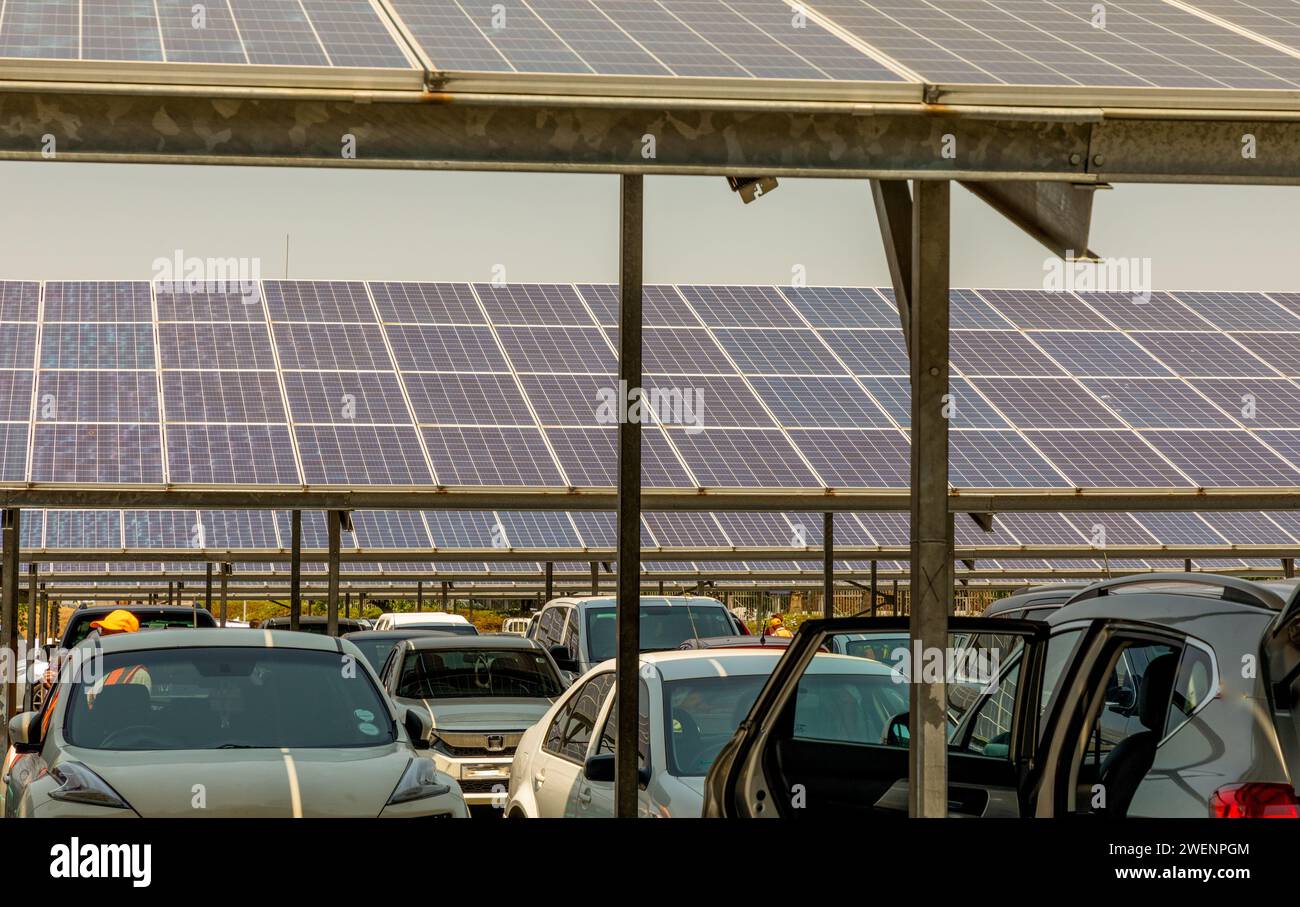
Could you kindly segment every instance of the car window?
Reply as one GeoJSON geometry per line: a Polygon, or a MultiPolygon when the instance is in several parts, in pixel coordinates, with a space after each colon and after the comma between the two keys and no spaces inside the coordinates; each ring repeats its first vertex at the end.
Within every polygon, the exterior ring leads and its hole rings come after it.
{"type": "Polygon", "coordinates": [[[730,675],[667,681],[663,684],[665,748],[669,773],[676,776],[705,776],[722,746],[730,740],[739,724],[748,713],[766,679],[767,675],[730,675]]]}
{"type": "Polygon", "coordinates": [[[1049,641],[1046,652],[1040,700],[1040,717],[1039,736],[1040,740],[1044,729],[1046,716],[1055,699],[1059,681],[1083,634],[1082,628],[1063,631],[1052,636],[1049,641]]]}
{"type": "Polygon", "coordinates": [[[606,696],[614,685],[614,672],[604,672],[588,680],[567,702],[554,719],[548,731],[544,748],[551,753],[579,762],[584,761],[598,714],[606,696]]]}
{"type": "Polygon", "coordinates": [[[966,752],[1000,758],[1008,758],[1010,754],[1010,744],[1016,694],[1019,685],[1022,660],[1017,652],[1013,661],[1003,671],[995,691],[980,701],[973,716],[965,725],[964,739],[959,748],[966,752]]]}
{"type": "Polygon", "coordinates": [[[568,650],[572,658],[577,659],[580,653],[579,642],[579,621],[575,619],[568,621],[564,634],[563,644],[568,650]]]}
{"type": "Polygon", "coordinates": [[[509,697],[558,697],[564,688],[550,658],[539,650],[514,648],[492,649],[476,647],[463,649],[444,648],[409,651],[404,655],[396,695],[404,698],[439,699],[509,697]]]}
{"type": "Polygon", "coordinates": [[[908,686],[897,682],[890,666],[867,658],[818,654],[800,680],[795,695],[792,737],[796,740],[867,744],[883,744],[891,720],[900,714],[905,716],[908,708],[908,686]]]}
{"type": "Polygon", "coordinates": [[[1189,645],[1184,649],[1174,687],[1167,720],[1163,732],[1166,736],[1173,732],[1209,698],[1214,695],[1216,682],[1213,662],[1208,653],[1196,646],[1189,645]]]}
{"type": "MultiPolygon", "coordinates": [[[[648,605],[643,603],[640,607],[640,648],[642,652],[677,649],[684,642],[691,639],[734,635],[735,631],[729,613],[721,603],[692,605],[648,605]]],[[[593,663],[614,657],[616,645],[616,612],[614,607],[590,607],[585,614],[585,632],[589,657],[593,663]]]]}
{"type": "MultiPolygon", "coordinates": [[[[643,679],[639,684],[638,715],[638,769],[646,769],[650,762],[649,750],[650,742],[649,691],[643,679]]],[[[617,738],[616,714],[617,704],[616,692],[607,714],[598,751],[602,753],[614,754],[616,750],[617,738]]]]}
{"type": "Polygon", "coordinates": [[[565,613],[565,609],[557,606],[545,610],[540,617],[536,637],[543,646],[548,648],[557,644],[565,613]]]}

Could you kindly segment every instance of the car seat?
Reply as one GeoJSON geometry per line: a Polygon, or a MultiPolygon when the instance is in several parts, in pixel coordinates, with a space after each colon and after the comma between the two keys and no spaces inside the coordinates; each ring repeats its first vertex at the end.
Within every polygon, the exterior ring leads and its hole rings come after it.
{"type": "Polygon", "coordinates": [[[1137,712],[1140,724],[1147,729],[1124,738],[1102,761],[1099,779],[1106,796],[1106,815],[1124,817],[1138,786],[1152,766],[1166,719],[1179,659],[1177,652],[1156,656],[1148,665],[1139,682],[1137,712]]]}

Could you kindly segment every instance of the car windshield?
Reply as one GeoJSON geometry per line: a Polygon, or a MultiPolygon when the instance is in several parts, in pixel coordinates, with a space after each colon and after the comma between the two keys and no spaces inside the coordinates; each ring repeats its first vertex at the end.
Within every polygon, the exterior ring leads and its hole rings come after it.
{"type": "Polygon", "coordinates": [[[394,742],[396,733],[390,711],[366,671],[344,670],[340,653],[281,648],[224,647],[151,649],[105,654],[97,679],[78,682],[69,696],[63,731],[70,745],[99,750],[145,750],[369,747],[394,742]]]}
{"type": "Polygon", "coordinates": [[[731,675],[669,681],[664,684],[666,750],[668,755],[668,772],[676,776],[705,776],[721,748],[731,737],[751,707],[766,679],[766,675],[731,675]]]}
{"type": "MultiPolygon", "coordinates": [[[[209,613],[204,611],[187,611],[162,614],[149,612],[145,610],[131,610],[139,621],[141,630],[202,627],[215,627],[215,621],[209,613]]],[[[106,616],[106,612],[95,616],[85,615],[85,619],[79,621],[70,628],[69,637],[63,645],[70,649],[88,637],[95,628],[91,627],[92,622],[106,616]]]]}
{"type": "Polygon", "coordinates": [[[381,669],[388,655],[401,640],[396,638],[379,639],[350,639],[360,650],[363,656],[376,673],[381,669]]]}
{"type": "Polygon", "coordinates": [[[408,652],[404,658],[396,695],[404,698],[555,697],[562,692],[563,686],[553,664],[543,652],[530,649],[500,649],[478,648],[456,649],[441,648],[408,652]]]}
{"type": "Polygon", "coordinates": [[[402,630],[411,629],[426,629],[456,635],[478,635],[476,627],[467,623],[431,621],[427,622],[404,622],[397,628],[402,630]]]}
{"type": "MultiPolygon", "coordinates": [[[[685,640],[735,635],[736,629],[728,612],[722,605],[647,605],[643,603],[640,608],[640,651],[652,651],[678,649],[685,640]]],[[[588,647],[592,662],[599,662],[615,656],[615,631],[616,613],[613,607],[588,608],[585,619],[588,647]]]]}

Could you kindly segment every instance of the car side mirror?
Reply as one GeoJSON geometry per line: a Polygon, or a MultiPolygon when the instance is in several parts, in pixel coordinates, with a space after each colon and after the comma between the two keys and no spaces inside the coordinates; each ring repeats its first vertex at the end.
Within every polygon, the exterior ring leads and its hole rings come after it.
{"type": "Polygon", "coordinates": [[[406,708],[403,718],[403,724],[414,748],[418,750],[428,750],[431,746],[432,724],[428,716],[412,708],[406,708]]]}
{"type": "Polygon", "coordinates": [[[1116,686],[1107,691],[1106,704],[1122,712],[1129,712],[1136,706],[1137,698],[1136,690],[1129,686],[1116,686]]]}
{"type": "Polygon", "coordinates": [[[600,753],[590,756],[586,761],[584,767],[584,776],[588,781],[613,783],[615,779],[615,756],[611,753],[600,753]]]}
{"type": "Polygon", "coordinates": [[[567,646],[561,645],[552,645],[548,650],[560,670],[576,673],[577,669],[577,665],[572,653],[567,646]]]}
{"type": "Polygon", "coordinates": [[[888,746],[902,747],[907,746],[910,738],[909,713],[900,713],[891,719],[888,726],[884,743],[888,746]]]}
{"type": "Polygon", "coordinates": [[[27,711],[15,715],[10,721],[8,726],[9,738],[16,751],[22,753],[36,752],[40,749],[43,742],[41,734],[40,713],[36,711],[27,711]]]}
{"type": "Polygon", "coordinates": [[[571,686],[576,682],[577,676],[574,672],[566,670],[561,670],[560,673],[561,681],[566,689],[571,686]]]}

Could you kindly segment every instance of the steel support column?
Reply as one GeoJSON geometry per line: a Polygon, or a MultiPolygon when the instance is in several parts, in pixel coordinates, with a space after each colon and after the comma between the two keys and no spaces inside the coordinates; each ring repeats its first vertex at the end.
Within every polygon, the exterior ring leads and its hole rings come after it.
{"type": "Polygon", "coordinates": [[[17,675],[19,635],[18,630],[18,594],[19,578],[20,510],[7,508],[0,517],[0,625],[2,625],[4,653],[10,664],[15,666],[13,670],[5,670],[5,708],[3,734],[6,749],[8,744],[8,722],[17,712],[17,675]]]}
{"type": "Polygon", "coordinates": [[[327,636],[338,636],[339,602],[339,580],[342,512],[335,510],[327,511],[328,559],[327,613],[327,636]]]}
{"type": "Polygon", "coordinates": [[[423,608],[423,582],[417,582],[416,597],[416,612],[422,612],[423,608]]]}
{"type": "Polygon", "coordinates": [[[599,594],[599,563],[592,561],[590,567],[591,593],[593,596],[599,594]]]}
{"type": "Polygon", "coordinates": [[[290,608],[290,630],[298,630],[302,607],[301,584],[301,511],[294,509],[291,513],[290,608]]]}
{"type": "MultiPolygon", "coordinates": [[[[618,429],[618,457],[616,669],[617,717],[615,815],[622,818],[637,818],[639,797],[639,704],[639,658],[641,428],[639,419],[632,419],[630,413],[621,413],[618,429]]],[[[620,176],[620,245],[619,382],[628,394],[642,385],[642,259],[644,178],[640,175],[620,176]]],[[[598,565],[593,562],[593,595],[598,581],[598,565]]]]}
{"type": "Polygon", "coordinates": [[[877,617],[878,575],[878,562],[873,559],[870,563],[870,617],[877,617]]]}
{"type": "Polygon", "coordinates": [[[823,617],[829,619],[835,617],[834,604],[834,512],[825,512],[823,520],[823,617]]]}
{"type": "Polygon", "coordinates": [[[223,563],[221,567],[220,580],[220,626],[224,628],[226,626],[228,617],[228,596],[229,590],[228,583],[231,570],[231,565],[227,563],[223,563]]]}
{"type": "Polygon", "coordinates": [[[204,594],[205,608],[212,614],[213,594],[213,564],[209,562],[205,564],[205,589],[204,594]]]}
{"type": "Polygon", "coordinates": [[[553,562],[547,561],[545,565],[545,578],[544,599],[543,604],[550,601],[553,597],[554,587],[554,567],[553,562]]]}
{"type": "MultiPolygon", "coordinates": [[[[909,623],[914,651],[945,651],[952,598],[952,526],[948,506],[948,422],[945,415],[948,387],[949,317],[949,244],[950,182],[917,180],[915,184],[912,227],[912,277],[910,349],[912,398],[911,497],[912,598],[909,623]]],[[[945,684],[920,682],[915,672],[922,660],[914,656],[910,694],[909,813],[915,817],[943,817],[947,815],[947,792],[945,684]]]]}

